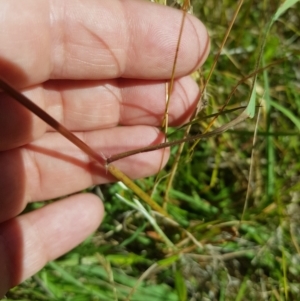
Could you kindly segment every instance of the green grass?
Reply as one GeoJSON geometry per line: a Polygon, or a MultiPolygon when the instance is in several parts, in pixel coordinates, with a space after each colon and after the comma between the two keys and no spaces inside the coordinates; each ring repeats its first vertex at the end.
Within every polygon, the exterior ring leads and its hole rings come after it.
{"type": "MultiPolygon", "coordinates": [[[[192,125],[191,133],[197,133],[205,128],[210,120],[204,116],[218,112],[239,80],[254,71],[261,55],[260,68],[276,61],[281,61],[259,73],[256,80],[256,104],[261,106],[259,118],[257,114],[224,134],[200,141],[191,153],[192,142],[185,145],[169,198],[168,210],[178,225],[156,215],[151,216],[139,201],[135,201],[132,193],[119,184],[101,186],[105,199],[106,216],[103,223],[94,235],[68,254],[49,264],[39,273],[13,289],[7,295],[7,300],[125,300],[129,295],[131,300],[178,300],[297,300],[300,293],[300,197],[299,192],[300,148],[299,141],[300,87],[299,83],[300,31],[300,2],[296,3],[281,16],[275,15],[281,1],[256,1],[246,1],[241,9],[207,87],[209,105],[200,115],[200,121],[192,125]],[[264,41],[264,36],[272,19],[274,23],[264,41]],[[254,147],[253,143],[256,124],[257,130],[254,147]],[[248,190],[247,206],[243,215],[248,190]],[[261,46],[265,41],[265,48],[260,52],[261,46]]],[[[208,74],[238,1],[206,1],[194,0],[193,11],[209,28],[212,44],[211,55],[202,70],[205,79],[208,74]]],[[[246,80],[233,95],[226,110],[246,105],[252,94],[251,81],[246,80]]],[[[174,162],[174,156],[178,147],[174,147],[169,164],[163,172],[153,194],[155,200],[162,204],[166,187],[166,177],[174,162]]],[[[220,115],[213,126],[218,127],[232,120],[241,110],[220,115]]],[[[137,181],[144,191],[152,193],[155,177],[137,181]]],[[[174,135],[179,137],[182,131],[174,135]]]]}

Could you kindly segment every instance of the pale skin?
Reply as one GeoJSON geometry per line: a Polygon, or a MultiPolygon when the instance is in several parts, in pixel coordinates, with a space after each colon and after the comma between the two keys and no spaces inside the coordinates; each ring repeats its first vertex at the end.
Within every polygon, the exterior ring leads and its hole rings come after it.
{"type": "MultiPolygon", "coordinates": [[[[91,147],[107,156],[136,148],[163,141],[164,137],[157,127],[161,125],[164,113],[166,80],[170,78],[182,14],[178,11],[148,2],[131,0],[37,1],[2,0],[0,7],[0,75],[78,136],[91,147]]],[[[79,244],[99,226],[104,215],[102,202],[93,194],[76,194],[29,213],[19,215],[28,203],[47,200],[74,193],[92,185],[114,180],[103,168],[95,168],[91,160],[80,150],[6,95],[0,91],[0,296],[4,295],[6,291],[40,270],[47,262],[60,256],[79,244]]],[[[176,79],[169,112],[169,122],[171,126],[179,125],[188,120],[199,98],[198,86],[187,75],[204,63],[209,50],[208,36],[202,22],[187,14],[176,71],[176,79]]],[[[148,153],[140,154],[120,160],[114,164],[131,178],[140,178],[154,174],[159,170],[162,158],[164,165],[168,158],[168,151],[159,150],[148,153]]]]}

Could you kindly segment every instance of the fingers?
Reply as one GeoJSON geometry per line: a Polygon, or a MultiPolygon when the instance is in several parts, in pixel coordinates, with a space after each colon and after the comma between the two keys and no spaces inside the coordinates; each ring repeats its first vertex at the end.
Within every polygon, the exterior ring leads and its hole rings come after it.
{"type": "MultiPolygon", "coordinates": [[[[112,127],[118,125],[136,125],[140,124],[157,126],[161,125],[164,117],[166,98],[166,82],[124,79],[97,81],[48,81],[43,85],[39,85],[26,90],[24,94],[70,130],[75,131],[89,131],[112,127]]],[[[29,112],[5,94],[0,94],[0,150],[5,150],[20,146],[40,137],[47,129],[47,125],[40,119],[29,112]]],[[[199,88],[189,76],[176,80],[171,98],[168,117],[169,125],[179,125],[186,121],[192,113],[199,98],[199,88]]]]}
{"type": "MultiPolygon", "coordinates": [[[[51,79],[104,79],[120,77],[150,79],[163,79],[170,78],[181,24],[182,12],[146,1],[134,0],[117,1],[97,0],[89,0],[84,2],[71,0],[57,1],[44,0],[40,1],[30,0],[21,3],[17,0],[4,0],[1,4],[1,12],[0,27],[6,29],[0,32],[0,65],[1,75],[19,87],[30,86],[51,79]]],[[[184,25],[176,70],[176,78],[185,75],[196,69],[206,58],[209,48],[209,42],[207,32],[202,23],[187,13],[184,25]]]]}
{"type": "Polygon", "coordinates": [[[81,194],[72,196],[64,200],[52,204],[27,214],[22,215],[4,223],[0,224],[0,298],[4,295],[9,288],[16,285],[32,275],[42,268],[47,262],[56,258],[62,255],[73,248],[81,242],[98,227],[103,217],[103,206],[99,199],[94,195],[88,194],[81,194]]]}
{"type": "MultiPolygon", "coordinates": [[[[0,153],[0,170],[6,176],[0,178],[1,203],[0,222],[12,218],[21,212],[28,202],[55,198],[64,195],[70,194],[95,184],[103,183],[115,180],[105,168],[92,161],[79,149],[58,133],[47,133],[40,139],[25,147],[0,153]]],[[[149,145],[163,142],[163,135],[157,129],[146,126],[134,126],[132,127],[120,127],[84,133],[77,135],[96,151],[101,152],[107,157],[111,155],[149,145]]],[[[135,155],[115,162],[116,166],[131,178],[141,178],[157,173],[165,164],[168,159],[169,151],[159,150],[135,155]]]]}

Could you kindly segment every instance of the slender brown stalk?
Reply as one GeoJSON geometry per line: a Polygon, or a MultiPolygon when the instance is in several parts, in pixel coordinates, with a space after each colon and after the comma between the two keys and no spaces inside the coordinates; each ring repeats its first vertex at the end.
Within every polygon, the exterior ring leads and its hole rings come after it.
{"type": "MultiPolygon", "coordinates": [[[[105,162],[110,163],[129,156],[140,153],[157,150],[166,147],[170,147],[182,143],[187,142],[194,141],[198,139],[208,138],[221,133],[225,131],[244,120],[248,117],[247,112],[246,114],[245,109],[240,115],[228,123],[224,125],[219,128],[207,133],[203,133],[192,136],[186,136],[183,138],[178,140],[167,142],[138,149],[119,154],[114,155],[109,158],[105,162]]],[[[238,86],[256,74],[262,71],[275,65],[280,63],[286,59],[281,59],[273,62],[266,66],[252,72],[248,75],[242,78],[233,88],[220,112],[210,115],[212,117],[216,117],[220,115],[225,112],[224,110],[238,86]]],[[[227,110],[226,112],[233,111],[237,109],[227,110]]],[[[192,120],[188,125],[195,123],[192,120]]]]}
{"type": "Polygon", "coordinates": [[[182,35],[183,31],[185,18],[187,10],[186,5],[184,5],[179,34],[177,43],[176,48],[174,60],[172,69],[171,74],[171,79],[169,84],[167,84],[167,90],[168,88],[167,95],[166,105],[165,112],[165,116],[162,125],[162,127],[165,127],[165,133],[167,132],[168,122],[168,114],[171,97],[171,94],[173,90],[174,83],[175,77],[175,73],[178,57],[179,50],[181,42],[182,35]]]}
{"type": "Polygon", "coordinates": [[[107,159],[107,163],[109,164],[110,163],[118,160],[135,154],[147,152],[161,149],[166,147],[170,147],[179,144],[192,141],[199,139],[208,138],[219,134],[224,132],[230,128],[243,121],[247,118],[249,117],[245,109],[240,115],[231,121],[224,125],[210,132],[187,137],[174,141],[167,142],[138,149],[118,154],[114,155],[107,159]]]}
{"type": "Polygon", "coordinates": [[[106,159],[102,154],[97,153],[86,144],[67,129],[47,113],[36,105],[33,102],[10,85],[7,82],[0,78],[0,87],[9,95],[29,110],[35,114],[74,144],[98,162],[102,165],[106,166],[111,163],[122,158],[127,157],[134,154],[146,152],[156,150],[175,145],[181,143],[195,140],[201,138],[207,138],[223,132],[229,128],[233,126],[247,118],[248,116],[243,113],[233,120],[217,129],[208,133],[195,135],[195,136],[185,138],[152,146],[150,146],[112,156],[106,159]]]}
{"type": "Polygon", "coordinates": [[[210,70],[204,86],[203,88],[203,92],[205,90],[211,77],[214,70],[216,66],[220,55],[221,55],[222,49],[223,49],[225,45],[232,28],[237,16],[240,9],[243,4],[244,0],[239,0],[238,4],[230,23],[228,27],[222,42],[219,50],[214,59],[213,65],[210,70]]]}
{"type": "MultiPolygon", "coordinates": [[[[186,14],[190,6],[190,2],[189,0],[185,0],[182,7],[182,11],[183,11],[180,28],[175,54],[172,71],[171,74],[171,78],[170,83],[166,85],[167,91],[166,106],[164,115],[164,119],[162,125],[164,129],[165,134],[167,134],[168,127],[169,107],[171,99],[171,94],[173,90],[174,83],[175,77],[175,72],[177,64],[179,50],[181,42],[184,25],[186,14]]],[[[169,177],[168,176],[167,186],[164,199],[163,208],[167,208],[166,207],[168,192],[170,188],[170,182],[172,186],[173,179],[175,175],[176,170],[179,161],[178,154],[172,167],[172,170],[169,177]]],[[[159,181],[158,180],[158,177],[157,175],[155,182],[159,181]]]]}
{"type": "Polygon", "coordinates": [[[106,159],[103,154],[99,154],[92,149],[86,144],[72,133],[66,128],[47,113],[35,104],[29,99],[18,91],[4,80],[0,78],[0,88],[26,108],[40,118],[46,123],[52,127],[58,132],[88,155],[107,168],[110,173],[117,179],[125,184],[129,188],[138,196],[143,200],[153,209],[157,211],[163,215],[170,218],[166,211],[153,200],[143,191],[128,177],[124,173],[119,170],[113,165],[109,165],[106,159]]]}
{"type": "MultiPolygon", "coordinates": [[[[218,59],[225,44],[240,9],[243,3],[243,0],[240,0],[234,15],[228,28],[225,35],[220,48],[214,60],[213,66],[211,68],[207,79],[201,90],[201,98],[205,94],[206,88],[209,81],[217,63],[218,59]]],[[[167,188],[165,193],[164,202],[164,208],[168,198],[168,194],[173,182],[179,162],[180,158],[185,142],[182,142],[179,147],[177,151],[174,164],[173,164],[171,172],[167,182],[167,188]]],[[[184,12],[181,27],[181,31],[182,33],[183,24],[185,17],[186,12],[191,1],[184,1],[183,10],[184,12]]],[[[191,126],[188,126],[185,131],[184,136],[186,139],[190,132],[191,126]]],[[[201,108],[200,108],[199,104],[201,99],[198,104],[197,108],[192,118],[196,117],[196,116],[201,108]]],[[[199,139],[193,139],[194,143],[191,149],[195,147],[199,141],[199,139]]],[[[206,132],[209,130],[214,121],[214,119],[209,125],[205,131],[206,132]]],[[[180,34],[178,42],[178,50],[181,36],[180,34]]],[[[167,107],[168,109],[169,102],[167,102],[167,107]]],[[[173,66],[175,67],[176,61],[175,61],[173,66]]],[[[166,113],[167,115],[167,110],[166,113]]]]}
{"type": "Polygon", "coordinates": [[[86,144],[47,113],[25,96],[19,92],[13,87],[4,80],[0,78],[0,87],[9,95],[16,100],[30,111],[36,115],[66,138],[98,162],[104,166],[106,163],[106,159],[103,154],[99,154],[92,149],[86,144]]]}

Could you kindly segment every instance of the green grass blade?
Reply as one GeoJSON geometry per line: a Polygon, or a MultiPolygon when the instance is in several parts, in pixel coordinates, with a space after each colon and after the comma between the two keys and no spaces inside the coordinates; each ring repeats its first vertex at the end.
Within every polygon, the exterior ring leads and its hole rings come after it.
{"type": "Polygon", "coordinates": [[[49,262],[48,264],[51,268],[55,270],[60,274],[62,279],[65,281],[70,283],[79,288],[83,288],[86,289],[84,285],[70,274],[61,267],[61,266],[54,262],[49,262]]]}
{"type": "Polygon", "coordinates": [[[278,9],[276,13],[274,15],[272,19],[272,23],[273,22],[277,21],[279,17],[283,14],[290,8],[300,0],[286,0],[278,9]]]}
{"type": "MultiPolygon", "coordinates": [[[[274,194],[275,173],[274,169],[275,165],[275,158],[274,141],[274,137],[270,135],[269,134],[266,138],[266,155],[268,164],[267,165],[267,178],[266,183],[267,187],[266,192],[268,200],[269,201],[271,201],[271,199],[274,194]]],[[[270,94],[269,79],[267,70],[264,70],[263,74],[264,80],[264,96],[266,103],[267,120],[266,121],[266,133],[273,132],[271,121],[271,103],[270,94]]]]}
{"type": "Polygon", "coordinates": [[[300,121],[299,117],[295,116],[291,111],[280,104],[274,101],[270,100],[270,103],[272,107],[273,107],[285,115],[298,129],[299,131],[300,129],[300,121]]]}
{"type": "Polygon", "coordinates": [[[249,118],[253,118],[255,116],[256,100],[256,77],[254,78],[254,82],[253,84],[251,93],[249,102],[245,110],[246,110],[246,112],[249,117],[249,118]]]}
{"type": "Polygon", "coordinates": [[[179,297],[179,301],[186,301],[187,299],[187,290],[184,278],[181,271],[178,268],[175,273],[175,285],[178,296],[179,297]]]}

